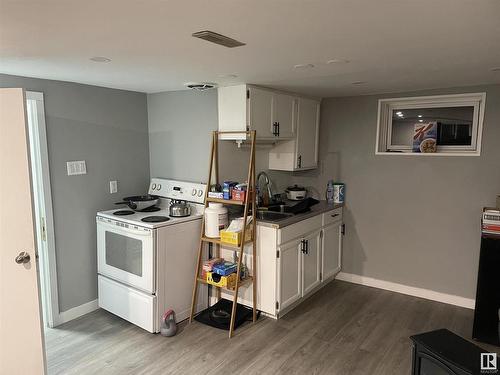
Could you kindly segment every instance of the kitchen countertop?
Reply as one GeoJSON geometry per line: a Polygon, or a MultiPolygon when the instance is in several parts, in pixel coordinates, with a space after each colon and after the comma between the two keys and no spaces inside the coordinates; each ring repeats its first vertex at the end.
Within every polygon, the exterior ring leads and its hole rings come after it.
{"type": "Polygon", "coordinates": [[[329,204],[326,200],[322,200],[317,204],[311,207],[310,206],[310,211],[304,213],[292,215],[290,217],[277,221],[265,220],[257,219],[257,225],[260,225],[275,228],[282,228],[312,217],[344,206],[344,203],[340,204],[336,203],[329,204]]]}

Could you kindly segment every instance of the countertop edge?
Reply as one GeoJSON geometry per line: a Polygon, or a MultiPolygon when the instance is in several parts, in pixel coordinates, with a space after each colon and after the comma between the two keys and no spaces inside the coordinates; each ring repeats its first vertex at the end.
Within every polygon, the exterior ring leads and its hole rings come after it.
{"type": "Polygon", "coordinates": [[[311,211],[305,213],[294,215],[289,218],[284,219],[279,221],[275,221],[257,220],[257,225],[278,229],[280,229],[310,218],[324,213],[332,210],[344,207],[344,203],[336,203],[330,204],[325,201],[321,201],[316,205],[311,207],[311,211]]]}

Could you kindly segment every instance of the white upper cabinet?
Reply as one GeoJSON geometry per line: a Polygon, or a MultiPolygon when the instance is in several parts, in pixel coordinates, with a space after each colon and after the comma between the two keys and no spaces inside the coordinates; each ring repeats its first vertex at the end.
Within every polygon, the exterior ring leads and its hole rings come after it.
{"type": "Polygon", "coordinates": [[[261,139],[275,138],[273,131],[273,93],[267,90],[254,87],[250,87],[248,90],[248,118],[249,130],[257,130],[257,137],[261,139]]]}
{"type": "Polygon", "coordinates": [[[319,118],[320,116],[320,101],[312,99],[299,97],[296,100],[296,110],[294,114],[295,124],[294,129],[295,137],[292,141],[277,143],[270,152],[269,159],[269,169],[291,171],[313,169],[317,167],[318,163],[319,118]]]}
{"type": "MultiPolygon", "coordinates": [[[[218,109],[219,131],[238,131],[257,130],[257,140],[264,140],[275,142],[284,139],[290,139],[294,137],[295,122],[295,105],[296,99],[290,95],[272,90],[249,85],[238,85],[236,86],[222,87],[218,89],[218,109]]],[[[220,139],[246,140],[246,134],[237,134],[221,135],[220,139]]]]}
{"type": "Polygon", "coordinates": [[[279,93],[274,93],[272,96],[272,123],[275,131],[280,139],[285,138],[293,138],[295,131],[296,110],[295,109],[297,99],[293,96],[279,93]]]}

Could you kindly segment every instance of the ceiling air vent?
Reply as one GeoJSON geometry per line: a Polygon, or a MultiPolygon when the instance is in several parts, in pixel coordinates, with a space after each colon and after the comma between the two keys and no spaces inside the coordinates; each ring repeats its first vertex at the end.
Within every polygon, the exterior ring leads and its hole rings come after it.
{"type": "Polygon", "coordinates": [[[216,88],[214,87],[218,86],[214,83],[203,82],[201,83],[188,83],[184,85],[190,89],[202,91],[204,90],[216,88]]]}
{"type": "Polygon", "coordinates": [[[238,47],[246,44],[231,38],[211,31],[205,30],[206,31],[201,31],[193,33],[192,36],[198,38],[217,44],[230,48],[238,47]]]}

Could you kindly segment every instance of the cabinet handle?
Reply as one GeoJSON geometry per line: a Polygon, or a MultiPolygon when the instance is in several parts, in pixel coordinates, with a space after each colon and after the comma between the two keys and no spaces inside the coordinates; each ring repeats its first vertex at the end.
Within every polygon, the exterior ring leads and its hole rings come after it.
{"type": "Polygon", "coordinates": [[[278,121],[277,126],[277,135],[279,138],[280,134],[280,124],[278,121]]]}
{"type": "Polygon", "coordinates": [[[278,136],[278,122],[273,122],[273,133],[271,133],[275,136],[278,136]]]}
{"type": "Polygon", "coordinates": [[[305,240],[301,240],[300,243],[300,251],[305,254],[305,240]]]}
{"type": "Polygon", "coordinates": [[[336,214],[332,214],[331,217],[333,218],[339,216],[339,215],[337,212],[336,214]]]}
{"type": "Polygon", "coordinates": [[[309,251],[308,246],[308,240],[306,240],[305,243],[306,246],[305,247],[306,256],[308,253],[308,249],[309,251]]]}
{"type": "Polygon", "coordinates": [[[301,155],[299,155],[297,161],[297,167],[300,168],[301,168],[301,155]]]}

